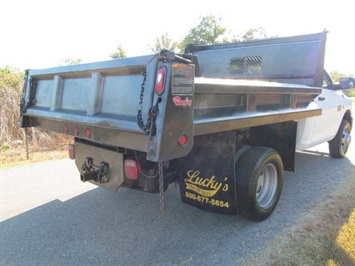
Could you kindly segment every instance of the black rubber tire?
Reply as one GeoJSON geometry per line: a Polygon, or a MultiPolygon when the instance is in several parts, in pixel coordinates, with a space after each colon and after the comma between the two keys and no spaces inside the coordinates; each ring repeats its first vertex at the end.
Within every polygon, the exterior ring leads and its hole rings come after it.
{"type": "Polygon", "coordinates": [[[266,147],[253,147],[245,152],[241,157],[236,164],[237,202],[238,211],[253,221],[262,221],[269,217],[275,209],[281,194],[283,182],[283,165],[281,157],[276,150],[266,147]]]}
{"type": "Polygon", "coordinates": [[[345,139],[346,137],[344,133],[350,134],[351,130],[351,126],[348,120],[343,119],[340,125],[337,133],[333,140],[329,141],[329,152],[331,157],[336,158],[341,158],[345,157],[350,143],[345,139]]]}
{"type": "Polygon", "coordinates": [[[242,145],[242,146],[237,148],[237,151],[235,155],[235,164],[238,161],[245,152],[252,148],[252,146],[248,145],[242,145]]]}

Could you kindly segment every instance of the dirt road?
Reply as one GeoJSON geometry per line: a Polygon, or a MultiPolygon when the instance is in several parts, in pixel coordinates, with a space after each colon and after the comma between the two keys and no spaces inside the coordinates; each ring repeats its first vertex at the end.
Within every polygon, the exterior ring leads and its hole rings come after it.
{"type": "Polygon", "coordinates": [[[272,216],[264,222],[255,223],[238,216],[230,216],[208,213],[184,204],[180,202],[178,188],[170,186],[165,196],[165,219],[159,219],[159,196],[127,189],[120,189],[118,193],[114,194],[88,184],[81,183],[73,161],[67,160],[55,160],[7,170],[1,172],[0,265],[217,265],[239,265],[242,260],[265,247],[274,237],[298,221],[303,214],[309,212],[327,197],[330,191],[346,178],[355,174],[355,150],[353,145],[346,159],[330,159],[327,153],[327,145],[321,145],[307,152],[296,154],[296,173],[285,173],[283,192],[277,208],[272,216]]]}

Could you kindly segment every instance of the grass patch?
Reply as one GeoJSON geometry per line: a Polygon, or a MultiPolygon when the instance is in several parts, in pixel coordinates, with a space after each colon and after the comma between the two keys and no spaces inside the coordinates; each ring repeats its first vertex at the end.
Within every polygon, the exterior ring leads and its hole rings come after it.
{"type": "Polygon", "coordinates": [[[329,199],[318,207],[295,223],[296,225],[279,235],[271,242],[267,248],[252,258],[247,259],[244,265],[271,265],[275,266],[282,265],[355,265],[355,192],[355,181],[353,176],[350,177],[330,195],[329,199]]]}
{"type": "Polygon", "coordinates": [[[0,149],[0,170],[4,170],[12,167],[16,167],[38,162],[49,160],[58,159],[68,158],[68,150],[66,144],[62,144],[56,148],[56,150],[46,148],[48,149],[40,148],[42,149],[31,147],[29,149],[29,159],[26,158],[26,150],[24,145],[19,145],[15,147],[10,147],[6,149],[0,149]]]}
{"type": "Polygon", "coordinates": [[[355,209],[353,209],[350,215],[349,219],[340,229],[336,239],[336,242],[341,249],[347,254],[349,254],[350,257],[354,262],[355,265],[355,216],[355,209]]]}
{"type": "Polygon", "coordinates": [[[48,160],[59,159],[68,158],[68,151],[66,150],[57,150],[53,151],[43,151],[30,153],[29,159],[27,161],[26,156],[25,151],[24,151],[20,153],[5,154],[2,151],[0,154],[1,167],[0,168],[1,170],[5,170],[9,168],[15,167],[32,164],[33,163],[40,162],[48,160]]]}

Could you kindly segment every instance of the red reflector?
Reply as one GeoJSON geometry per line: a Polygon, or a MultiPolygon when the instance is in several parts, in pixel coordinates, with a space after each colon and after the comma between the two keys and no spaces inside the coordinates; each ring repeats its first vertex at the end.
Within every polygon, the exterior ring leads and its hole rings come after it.
{"type": "Polygon", "coordinates": [[[156,92],[159,96],[160,95],[164,92],[164,85],[166,73],[166,69],[165,67],[161,67],[158,71],[156,81],[156,92]]]}
{"type": "Polygon", "coordinates": [[[125,174],[128,179],[135,180],[138,178],[138,165],[136,161],[134,160],[128,159],[124,161],[124,166],[125,174]]]}
{"type": "Polygon", "coordinates": [[[181,147],[182,145],[182,147],[187,145],[188,139],[186,134],[184,133],[180,135],[178,139],[178,142],[181,147]]]}
{"type": "Polygon", "coordinates": [[[90,130],[88,128],[86,129],[85,130],[85,136],[88,138],[90,138],[91,134],[90,130]]]}
{"type": "Polygon", "coordinates": [[[70,159],[74,160],[75,158],[75,149],[74,144],[73,146],[72,144],[68,146],[68,155],[70,159]]]}
{"type": "Polygon", "coordinates": [[[66,124],[63,128],[64,131],[67,135],[69,131],[69,128],[66,124]]]}

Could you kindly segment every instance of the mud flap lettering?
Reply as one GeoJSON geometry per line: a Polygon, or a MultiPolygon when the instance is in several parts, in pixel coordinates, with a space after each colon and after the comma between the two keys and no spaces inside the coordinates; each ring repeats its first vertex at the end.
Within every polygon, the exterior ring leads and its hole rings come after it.
{"type": "Polygon", "coordinates": [[[229,212],[233,209],[235,202],[234,193],[229,191],[230,188],[233,189],[234,183],[232,179],[227,177],[217,177],[213,173],[213,169],[201,168],[201,170],[190,170],[186,172],[186,177],[183,181],[182,187],[184,191],[182,196],[182,200],[186,203],[206,210],[218,212],[229,212]]]}
{"type": "Polygon", "coordinates": [[[183,202],[204,210],[218,213],[233,214],[237,213],[236,188],[236,184],[234,176],[234,168],[235,134],[230,132],[218,134],[196,137],[194,147],[188,156],[179,160],[179,177],[181,198],[183,202]]]}

